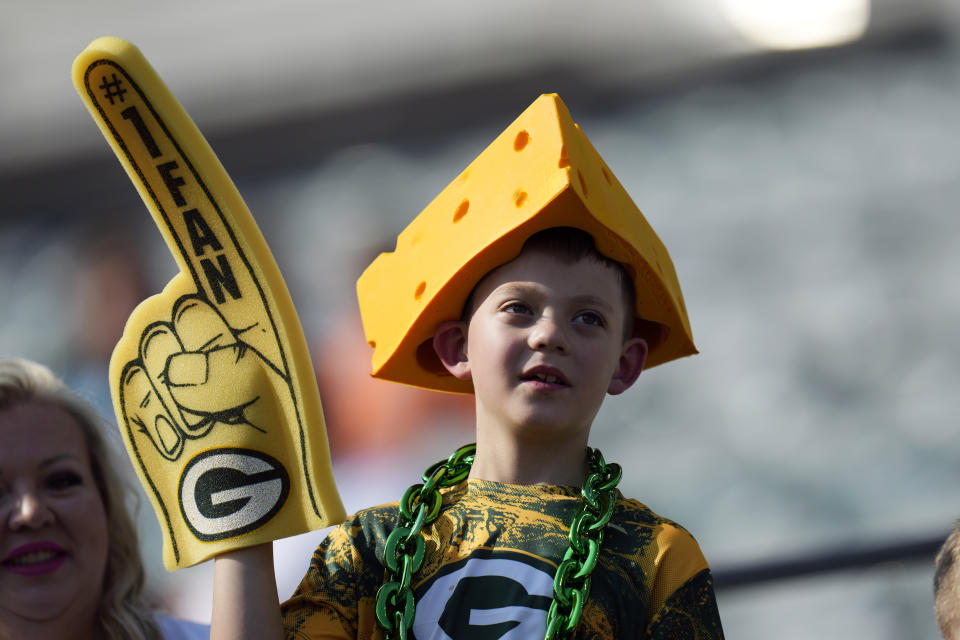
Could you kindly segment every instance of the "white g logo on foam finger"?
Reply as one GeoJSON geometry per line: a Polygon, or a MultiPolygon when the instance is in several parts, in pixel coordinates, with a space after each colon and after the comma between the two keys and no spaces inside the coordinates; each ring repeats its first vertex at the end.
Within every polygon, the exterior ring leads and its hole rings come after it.
{"type": "Polygon", "coordinates": [[[258,528],[278,512],[289,494],[290,484],[288,474],[279,461],[259,451],[236,448],[219,448],[202,452],[186,463],[181,476],[178,490],[182,515],[191,532],[200,540],[211,541],[234,537],[258,528]]]}

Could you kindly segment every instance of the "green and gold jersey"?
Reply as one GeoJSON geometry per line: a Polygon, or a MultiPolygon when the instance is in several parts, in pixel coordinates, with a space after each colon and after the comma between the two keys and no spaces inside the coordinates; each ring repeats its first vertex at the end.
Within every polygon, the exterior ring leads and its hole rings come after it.
{"type": "MultiPolygon", "coordinates": [[[[413,583],[417,610],[411,635],[418,640],[526,640],[544,638],[556,567],[569,544],[569,525],[581,502],[579,488],[535,485],[513,485],[470,479],[444,493],[442,515],[426,529],[426,558],[413,583]]],[[[694,538],[680,526],[657,515],[642,504],[619,495],[614,514],[606,530],[600,558],[593,573],[590,596],[574,636],[577,640],[642,638],[678,640],[715,640],[723,637],[708,566],[694,538]]],[[[382,639],[374,611],[377,589],[384,583],[383,549],[390,532],[397,526],[398,512],[396,504],[363,510],[333,530],[315,552],[305,578],[281,609],[288,639],[382,639]]]]}

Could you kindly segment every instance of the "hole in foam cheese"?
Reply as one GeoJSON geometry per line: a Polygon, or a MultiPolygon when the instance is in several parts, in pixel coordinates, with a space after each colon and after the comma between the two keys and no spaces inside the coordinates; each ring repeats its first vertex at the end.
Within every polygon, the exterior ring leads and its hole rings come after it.
{"type": "Polygon", "coordinates": [[[521,130],[516,136],[514,140],[514,150],[519,152],[519,151],[523,150],[530,141],[530,136],[527,130],[521,130]]]}
{"type": "Polygon", "coordinates": [[[454,211],[453,222],[455,223],[459,222],[466,214],[469,208],[469,199],[464,199],[457,208],[455,212],[454,211]]]}

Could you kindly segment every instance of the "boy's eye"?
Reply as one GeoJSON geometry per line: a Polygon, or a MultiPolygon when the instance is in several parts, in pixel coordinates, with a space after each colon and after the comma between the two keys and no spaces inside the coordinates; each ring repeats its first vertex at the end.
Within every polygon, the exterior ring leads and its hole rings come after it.
{"type": "Polygon", "coordinates": [[[523,303],[519,302],[510,302],[501,306],[500,310],[503,312],[513,314],[528,314],[531,312],[530,307],[523,303]]]}
{"type": "Polygon", "coordinates": [[[601,327],[605,326],[605,319],[599,314],[592,311],[585,311],[577,314],[574,318],[575,323],[585,324],[593,326],[597,326],[601,327]]]}
{"type": "Polygon", "coordinates": [[[82,484],[83,480],[80,475],[72,471],[61,471],[50,474],[46,479],[46,487],[53,490],[65,490],[78,485],[82,484]]]}

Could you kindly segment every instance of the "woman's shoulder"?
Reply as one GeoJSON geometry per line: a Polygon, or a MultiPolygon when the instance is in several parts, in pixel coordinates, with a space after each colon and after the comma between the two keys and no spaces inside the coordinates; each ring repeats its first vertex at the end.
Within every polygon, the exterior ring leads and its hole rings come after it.
{"type": "Polygon", "coordinates": [[[209,625],[178,619],[162,614],[158,614],[154,617],[164,640],[208,640],[210,636],[210,629],[209,625]]]}

